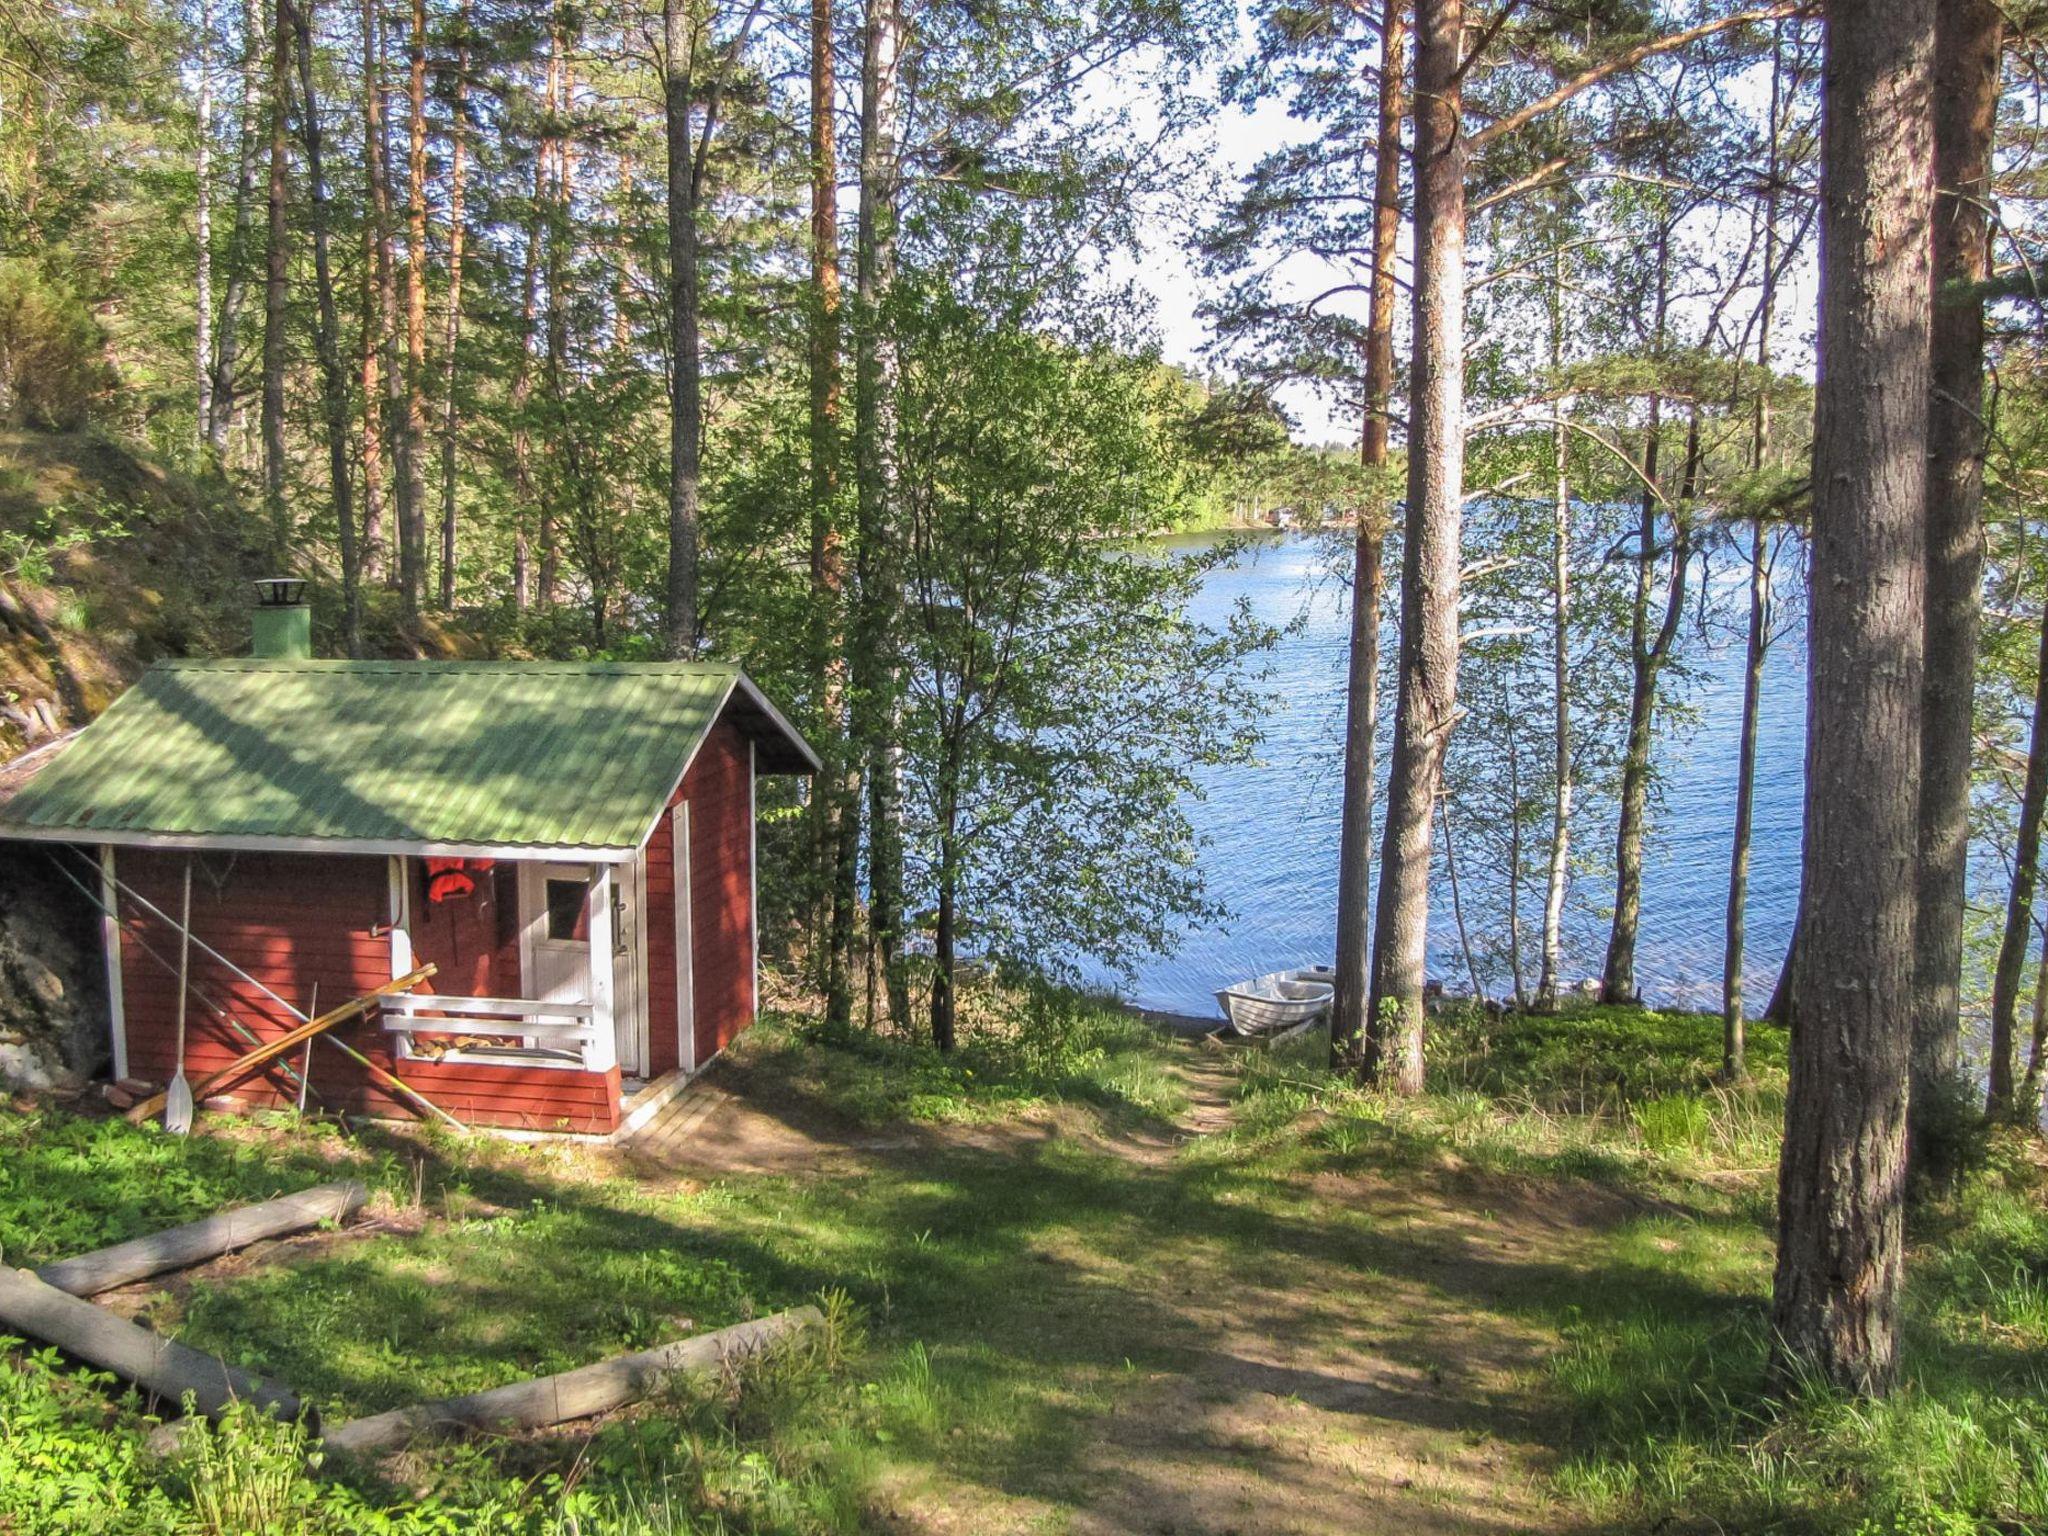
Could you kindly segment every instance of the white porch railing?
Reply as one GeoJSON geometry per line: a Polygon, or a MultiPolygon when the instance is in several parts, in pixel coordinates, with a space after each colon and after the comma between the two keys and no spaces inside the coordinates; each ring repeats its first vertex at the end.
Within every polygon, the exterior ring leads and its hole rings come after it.
{"type": "Polygon", "coordinates": [[[598,1039],[594,1004],[525,999],[464,997],[422,993],[401,993],[384,999],[383,1028],[398,1036],[401,1056],[428,1055],[414,1046],[413,1036],[424,1035],[504,1040],[505,1046],[457,1047],[437,1054],[442,1060],[523,1058],[538,1064],[590,1066],[591,1049],[598,1039]]]}

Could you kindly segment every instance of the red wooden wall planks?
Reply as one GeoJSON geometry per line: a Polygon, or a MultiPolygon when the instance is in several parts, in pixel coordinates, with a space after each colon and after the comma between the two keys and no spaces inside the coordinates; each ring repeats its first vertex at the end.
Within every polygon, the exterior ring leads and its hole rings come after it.
{"type": "MultiPolygon", "coordinates": [[[[202,853],[194,856],[193,932],[298,1007],[334,1006],[379,984],[390,976],[388,865],[383,857],[333,854],[202,853]]],[[[690,805],[691,963],[696,1065],[701,1066],[749,1025],[755,1014],[752,761],[746,736],[724,720],[710,732],[671,802],[690,805]]],[[[616,1125],[620,1074],[395,1059],[376,1016],[338,1031],[350,1044],[460,1118],[483,1125],[604,1132],[616,1125]]],[[[416,862],[412,899],[414,952],[442,967],[432,988],[453,995],[520,996],[515,866],[503,860],[466,903],[428,903],[416,862]]],[[[170,928],[124,896],[122,978],[131,1073],[162,1082],[173,1068],[176,938],[170,928]]],[[[651,1069],[657,1075],[679,1066],[672,821],[664,815],[649,844],[647,893],[651,1069]]],[[[412,1111],[331,1048],[315,1050],[311,1082],[319,1104],[359,1113],[408,1116],[412,1111]]],[[[195,950],[193,984],[263,1039],[293,1022],[278,1005],[195,950]]],[[[175,917],[185,854],[124,848],[117,853],[118,878],[175,917]]],[[[248,1049],[195,994],[188,1019],[187,1074],[195,1080],[248,1049]]],[[[288,1103],[297,1090],[275,1069],[235,1090],[249,1102],[288,1103]]]]}
{"type": "MultiPolygon", "coordinates": [[[[194,854],[193,933],[295,1005],[308,1010],[317,984],[321,1006],[332,1007],[390,978],[390,940],[382,930],[389,908],[387,862],[372,855],[194,854]]],[[[380,1066],[396,1071],[450,1113],[475,1124],[544,1130],[608,1131],[616,1124],[619,1074],[425,1061],[394,1062],[380,1019],[373,1016],[336,1032],[380,1066]]],[[[174,931],[124,894],[120,898],[123,1000],[131,1073],[162,1082],[174,1066],[177,940],[174,931]]],[[[198,996],[203,992],[260,1038],[272,1037],[294,1022],[276,1003],[195,949],[191,958],[194,994],[188,1013],[186,1071],[195,1080],[249,1049],[198,996]]],[[[310,1081],[318,1104],[353,1112],[406,1118],[414,1112],[337,1051],[315,1045],[310,1081]]],[[[121,880],[175,919],[185,854],[121,848],[115,866],[121,880]]],[[[284,1103],[296,1095],[281,1070],[247,1079],[234,1093],[250,1103],[284,1103]]]]}
{"type": "MultiPolygon", "coordinates": [[[[692,965],[696,1064],[700,1067],[751,1023],[755,1012],[754,979],[751,758],[747,739],[729,722],[720,722],[708,736],[670,804],[689,803],[692,965]]],[[[651,1068],[657,1074],[676,1068],[680,1057],[677,1023],[672,818],[664,816],[648,846],[648,911],[651,1068]]]]}

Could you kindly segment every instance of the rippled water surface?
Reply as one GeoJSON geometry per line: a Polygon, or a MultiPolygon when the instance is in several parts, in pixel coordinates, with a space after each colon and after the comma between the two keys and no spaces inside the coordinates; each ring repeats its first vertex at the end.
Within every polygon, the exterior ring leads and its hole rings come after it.
{"type": "MultiPolygon", "coordinates": [[[[1203,860],[1211,891],[1232,914],[1215,926],[1189,930],[1177,952],[1150,958],[1122,991],[1145,1006],[1211,1014],[1214,988],[1231,980],[1332,956],[1349,592],[1328,576],[1314,540],[1290,537],[1255,542],[1235,563],[1211,574],[1200,601],[1200,616],[1219,625],[1240,597],[1268,624],[1298,624],[1265,659],[1275,706],[1262,723],[1265,739],[1255,763],[1207,772],[1191,813],[1208,842],[1203,860]]],[[[1649,832],[1637,974],[1645,997],[1660,1005],[1718,1007],[1742,682],[1740,645],[1726,639],[1716,645],[1695,633],[1684,637],[1696,676],[1690,695],[1698,721],[1659,743],[1664,792],[1649,832]]],[[[1796,632],[1775,646],[1768,660],[1758,765],[1745,986],[1752,1012],[1767,999],[1788,941],[1797,895],[1804,720],[1804,638],[1796,632]]],[[[1613,891],[1606,869],[1613,832],[1610,808],[1594,804],[1573,831],[1599,867],[1575,876],[1568,909],[1568,977],[1598,974],[1613,891]]],[[[1443,892],[1432,904],[1432,973],[1462,990],[1464,972],[1443,892]]],[[[1540,907],[1526,905],[1523,918],[1531,949],[1540,907]]],[[[1468,882],[1499,878],[1477,869],[1460,871],[1468,882]]],[[[1382,729],[1382,757],[1393,712],[1389,697],[1382,729]]]]}

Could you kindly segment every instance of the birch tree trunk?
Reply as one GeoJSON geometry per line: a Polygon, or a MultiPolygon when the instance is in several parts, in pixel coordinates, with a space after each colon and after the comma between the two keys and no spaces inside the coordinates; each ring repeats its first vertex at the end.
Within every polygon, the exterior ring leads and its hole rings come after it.
{"type": "Polygon", "coordinates": [[[226,456],[237,396],[235,373],[240,353],[240,320],[246,297],[250,231],[262,119],[261,71],[264,24],[261,0],[245,0],[242,12],[241,104],[238,126],[238,160],[234,214],[228,249],[227,275],[213,349],[209,418],[206,425],[207,443],[218,460],[226,456]]]}
{"type": "Polygon", "coordinates": [[[910,1020],[908,985],[902,960],[903,878],[898,727],[900,674],[896,635],[902,601],[898,527],[897,408],[899,358],[890,306],[895,274],[900,192],[900,95],[904,21],[900,0],[867,0],[863,64],[861,172],[857,274],[860,310],[856,364],[856,435],[860,604],[856,650],[855,737],[864,756],[869,805],[870,922],[892,1019],[906,1027],[910,1020]]]}
{"type": "Polygon", "coordinates": [[[444,324],[443,394],[441,432],[439,606],[445,611],[454,607],[458,566],[458,518],[457,485],[459,410],[457,382],[466,238],[465,207],[468,139],[466,115],[469,91],[471,3],[463,0],[458,11],[458,36],[455,59],[451,142],[446,314],[444,324]]]}
{"type": "Polygon", "coordinates": [[[845,652],[845,556],[839,528],[842,414],[841,341],[841,285],[838,218],[838,167],[834,113],[835,73],[832,0],[812,0],[810,43],[810,231],[811,293],[809,378],[810,564],[812,595],[812,644],[825,768],[817,782],[813,806],[814,866],[819,895],[813,927],[823,951],[819,972],[828,1023],[841,1029],[850,1024],[852,1008],[851,963],[857,900],[860,774],[847,740],[848,667],[845,652]]]}
{"type": "Polygon", "coordinates": [[[1379,885],[1372,977],[1363,1061],[1365,1079],[1408,1094],[1421,1091],[1432,809],[1455,716],[1464,448],[1465,160],[1461,115],[1463,0],[1420,0],[1417,10],[1413,347],[1398,697],[1379,885]]]}
{"type": "MultiPolygon", "coordinates": [[[[1570,500],[1568,428],[1562,402],[1552,412],[1552,537],[1553,797],[1536,1009],[1549,1014],[1558,1008],[1563,958],[1562,917],[1569,871],[1570,827],[1573,800],[1570,659],[1571,551],[1572,520],[1570,500]]],[[[1551,369],[1562,368],[1564,353],[1563,295],[1566,274],[1560,227],[1558,250],[1554,253],[1550,330],[1551,369]]]]}
{"type": "Polygon", "coordinates": [[[288,195],[289,146],[288,131],[292,33],[284,7],[274,6],[270,63],[269,156],[266,202],[267,212],[262,392],[260,418],[265,506],[276,556],[282,557],[290,545],[289,513],[285,497],[286,454],[284,381],[287,361],[287,311],[289,256],[288,195]]]}
{"type": "MultiPolygon", "coordinates": [[[[1370,996],[1370,891],[1384,566],[1385,521],[1376,484],[1368,487],[1369,504],[1361,507],[1356,538],[1350,639],[1337,916],[1336,975],[1331,1044],[1331,1066],[1358,1071],[1370,996]]],[[[1369,311],[1363,385],[1364,411],[1360,461],[1368,471],[1384,471],[1389,457],[1388,413],[1394,374],[1395,267],[1400,223],[1401,128],[1406,114],[1407,0],[1388,0],[1382,24],[1369,311]]]]}
{"type": "Polygon", "coordinates": [[[1990,182],[2000,74],[2003,17],[1994,0],[1947,0],[1939,8],[1936,43],[1934,259],[1936,294],[1932,323],[1932,404],[1929,434],[1927,526],[1927,592],[1918,879],[1914,956],[1915,1011],[1911,1111],[1917,1133],[1922,1105],[1932,1112],[1957,1075],[1976,672],[1984,549],[1981,509],[1985,444],[1984,409],[1985,330],[1982,298],[1952,291],[1984,282],[1990,276],[1990,182]]]}
{"type": "Polygon", "coordinates": [[[694,656],[696,646],[700,468],[702,417],[695,147],[691,128],[694,23],[689,0],[664,0],[665,61],[664,98],[667,161],[667,217],[670,357],[670,478],[668,508],[668,565],[663,647],[671,659],[694,656]]]}
{"type": "Polygon", "coordinates": [[[1881,1395],[1896,1378],[1907,1090],[1914,1018],[1912,972],[1924,630],[1933,138],[1931,97],[1935,7],[1931,0],[1835,0],[1828,12],[1823,115],[1822,251],[1816,433],[1804,896],[1785,1136],[1781,1155],[1773,1355],[1780,1380],[1811,1372],[1842,1391],[1881,1395]]]}
{"type": "Polygon", "coordinates": [[[344,648],[350,658],[361,653],[360,567],[351,480],[348,381],[341,352],[340,331],[330,247],[330,213],[314,66],[312,0],[276,0],[294,33],[299,84],[301,137],[305,155],[315,264],[316,301],[315,346],[321,376],[331,492],[343,589],[344,648]]]}

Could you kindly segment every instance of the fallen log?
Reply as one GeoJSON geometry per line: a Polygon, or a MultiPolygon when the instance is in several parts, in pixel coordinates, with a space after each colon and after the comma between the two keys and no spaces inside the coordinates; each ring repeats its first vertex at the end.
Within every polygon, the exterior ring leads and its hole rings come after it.
{"type": "Polygon", "coordinates": [[[286,1418],[295,1418],[303,1411],[299,1399],[289,1390],[150,1331],[43,1282],[31,1272],[0,1266],[0,1329],[59,1347],[66,1353],[128,1381],[167,1405],[179,1406],[190,1393],[197,1413],[211,1417],[235,1401],[247,1402],[286,1418]]]}
{"type": "Polygon", "coordinates": [[[266,1202],[234,1208],[187,1224],[40,1267],[35,1275],[47,1284],[74,1296],[87,1297],[164,1271],[188,1267],[259,1241],[346,1218],[367,1201],[367,1190],[361,1182],[349,1180],[326,1184],[266,1202]]]}
{"type": "Polygon", "coordinates": [[[644,1398],[675,1374],[711,1371],[761,1352],[777,1341],[823,1322],[818,1308],[806,1306],[548,1377],[531,1379],[463,1396],[431,1401],[343,1423],[324,1434],[325,1447],[355,1453],[382,1451],[418,1438],[471,1432],[496,1432],[553,1425],[609,1411],[644,1398]]]}

